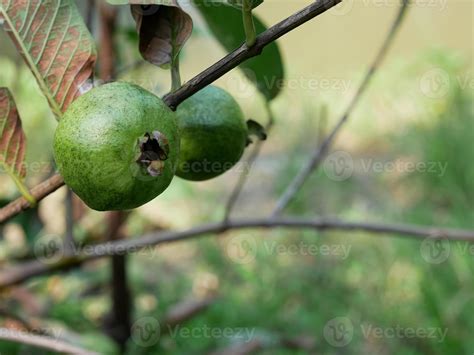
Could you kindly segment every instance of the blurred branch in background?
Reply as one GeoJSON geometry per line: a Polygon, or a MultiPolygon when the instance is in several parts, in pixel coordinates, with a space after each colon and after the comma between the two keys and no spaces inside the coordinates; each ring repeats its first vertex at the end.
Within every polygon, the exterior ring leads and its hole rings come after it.
{"type": "MultiPolygon", "coordinates": [[[[226,204],[225,208],[224,221],[228,221],[240,195],[247,181],[249,176],[250,170],[246,171],[244,169],[241,173],[233,190],[226,204]]],[[[247,160],[246,165],[251,168],[257,159],[261,151],[263,145],[265,141],[259,139],[255,144],[247,160]]],[[[274,116],[270,106],[270,102],[266,100],[266,109],[268,116],[268,121],[264,128],[265,128],[267,135],[272,128],[274,123],[274,116]]]]}
{"type": "Polygon", "coordinates": [[[259,351],[265,350],[265,344],[259,339],[252,339],[251,341],[234,344],[223,349],[210,353],[210,355],[243,355],[254,354],[259,351]]]}
{"type": "MultiPolygon", "coordinates": [[[[127,262],[126,255],[115,255],[111,257],[111,271],[110,284],[112,309],[104,321],[104,325],[105,331],[111,338],[115,340],[123,352],[125,349],[126,343],[131,334],[131,318],[132,305],[127,276],[127,262]]],[[[100,49],[99,53],[100,73],[101,80],[105,82],[113,81],[115,77],[115,72],[116,62],[114,37],[116,30],[118,11],[117,7],[101,2],[99,7],[100,11],[100,49]]],[[[120,240],[123,236],[119,231],[127,219],[129,213],[122,211],[112,211],[107,213],[107,228],[106,241],[120,240]]]]}
{"type": "Polygon", "coordinates": [[[73,197],[74,199],[74,194],[71,189],[67,189],[67,193],[65,199],[65,224],[66,228],[65,239],[65,244],[64,249],[65,255],[73,255],[75,246],[74,233],[74,204],[73,197]]]}
{"type": "Polygon", "coordinates": [[[86,25],[90,32],[93,33],[93,28],[95,9],[95,0],[87,0],[87,2],[85,18],[86,25]]]}
{"type": "Polygon", "coordinates": [[[66,343],[54,338],[30,334],[5,328],[0,328],[0,339],[6,341],[14,342],[33,346],[47,350],[52,351],[59,353],[72,354],[80,354],[87,355],[98,354],[98,353],[89,351],[66,343]]]}
{"type": "Polygon", "coordinates": [[[474,243],[474,231],[470,230],[453,229],[397,224],[389,224],[362,222],[353,222],[335,219],[325,218],[304,219],[298,218],[264,218],[262,219],[249,219],[207,224],[186,230],[152,233],[133,239],[116,241],[86,246],[85,251],[76,255],[75,257],[62,259],[57,262],[46,263],[37,261],[31,262],[6,270],[0,271],[0,290],[22,282],[32,277],[47,274],[54,271],[64,270],[76,267],[84,262],[113,255],[122,255],[137,252],[142,249],[149,247],[167,243],[188,240],[198,237],[211,234],[222,234],[230,230],[258,228],[263,229],[275,228],[306,229],[321,231],[337,230],[354,232],[359,231],[375,234],[390,234],[414,238],[419,240],[426,238],[454,240],[474,243]]]}
{"type": "Polygon", "coordinates": [[[29,319],[20,315],[15,313],[9,309],[1,307],[0,308],[0,316],[1,316],[7,319],[10,319],[18,323],[23,328],[27,331],[30,332],[34,332],[37,328],[31,324],[29,319]]]}
{"type": "MultiPolygon", "coordinates": [[[[112,309],[110,314],[104,323],[106,331],[118,344],[124,351],[126,342],[131,334],[131,320],[132,304],[130,292],[128,285],[127,268],[127,259],[126,255],[116,255],[111,257],[111,272],[110,287],[112,294],[112,309]]],[[[108,230],[106,239],[110,241],[122,239],[123,236],[120,231],[128,216],[127,212],[118,211],[108,213],[108,230]]]]}
{"type": "Polygon", "coordinates": [[[404,0],[398,13],[380,50],[376,56],[354,97],[346,110],[333,129],[321,144],[315,151],[307,163],[299,172],[287,188],[278,201],[272,215],[275,216],[279,215],[295,197],[311,174],[317,170],[332,144],[343,126],[348,120],[352,112],[369,85],[375,73],[379,67],[392,43],[399,28],[403,21],[409,2],[409,0],[404,0]]]}
{"type": "Polygon", "coordinates": [[[217,300],[213,297],[209,297],[201,300],[190,300],[184,301],[180,303],[169,309],[161,322],[159,323],[163,325],[161,329],[161,335],[168,333],[171,329],[191,319],[205,310],[217,300]]]}
{"type": "MultiPolygon", "coordinates": [[[[268,29],[257,37],[257,43],[249,49],[244,45],[234,51],[192,79],[175,92],[167,95],[163,98],[170,108],[176,108],[180,103],[204,87],[211,83],[236,67],[244,61],[257,55],[263,50],[265,46],[291,31],[301,25],[337,5],[342,0],[323,0],[316,1],[307,7],[268,29]]],[[[57,174],[51,178],[32,189],[31,192],[37,202],[64,185],[64,180],[57,174]]],[[[24,198],[19,198],[0,210],[0,223],[2,223],[18,214],[31,206],[24,198]]]]}
{"type": "Polygon", "coordinates": [[[114,79],[115,73],[115,61],[114,38],[118,11],[116,7],[101,1],[99,6],[100,12],[100,39],[99,56],[98,60],[100,77],[103,82],[107,82],[114,79]]]}
{"type": "Polygon", "coordinates": [[[301,336],[292,338],[281,336],[271,334],[271,340],[259,338],[253,339],[250,341],[237,343],[211,353],[210,355],[241,355],[254,354],[258,351],[284,348],[289,350],[300,351],[304,351],[304,353],[312,354],[316,354],[316,343],[312,336],[301,336]]]}

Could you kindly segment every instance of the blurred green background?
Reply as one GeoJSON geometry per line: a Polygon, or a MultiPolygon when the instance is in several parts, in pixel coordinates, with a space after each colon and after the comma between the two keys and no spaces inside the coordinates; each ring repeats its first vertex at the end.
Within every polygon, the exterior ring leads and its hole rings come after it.
{"type": "MultiPolygon", "coordinates": [[[[146,323],[146,316],[161,320],[171,306],[182,300],[217,297],[210,306],[191,320],[175,328],[148,347],[133,336],[128,345],[128,354],[201,354],[257,339],[267,348],[256,351],[260,354],[466,354],[474,352],[474,277],[474,252],[466,243],[444,242],[442,255],[431,254],[430,243],[358,233],[248,230],[150,249],[128,257],[129,280],[134,302],[134,320],[146,323]],[[295,341],[299,349],[281,345],[295,341]]],[[[430,225],[473,229],[474,206],[473,1],[432,1],[413,2],[388,56],[320,170],[312,176],[286,213],[299,216],[336,216],[347,219],[430,225]]],[[[259,158],[249,172],[249,180],[234,212],[235,217],[264,216],[271,212],[278,197],[346,107],[385,36],[400,4],[396,1],[381,2],[349,0],[279,40],[286,68],[286,85],[280,96],[272,103],[276,124],[259,158]]],[[[67,273],[36,278],[2,295],[2,307],[36,322],[38,329],[57,330],[57,336],[111,355],[119,351],[101,331],[101,324],[110,307],[109,261],[99,260],[67,273]]],[[[124,230],[131,239],[149,231],[187,227],[219,219],[240,171],[236,169],[210,182],[191,183],[176,178],[165,194],[133,212],[124,230]]],[[[34,79],[3,32],[0,36],[0,86],[8,86],[15,96],[28,138],[28,186],[41,181],[52,169],[52,139],[56,123],[34,79]]],[[[1,227],[0,260],[2,268],[30,256],[37,240],[47,235],[64,235],[64,188],[44,200],[38,210],[1,227]]],[[[120,78],[137,83],[162,95],[169,87],[169,73],[147,64],[133,66],[138,59],[131,17],[124,10],[118,40],[120,78]]],[[[189,79],[226,54],[194,12],[195,30],[184,50],[181,67],[183,79],[189,79]]],[[[263,99],[236,69],[216,83],[232,92],[247,115],[263,124],[268,119],[263,99]]],[[[98,241],[105,231],[104,214],[86,210],[74,229],[78,241],[98,241]]],[[[255,11],[269,26],[311,2],[268,0],[255,11]]],[[[0,198],[7,200],[18,196],[14,185],[4,173],[0,177],[0,198]]],[[[35,354],[33,348],[0,343],[1,353],[35,354]]],[[[2,317],[4,327],[12,320],[2,317]]]]}

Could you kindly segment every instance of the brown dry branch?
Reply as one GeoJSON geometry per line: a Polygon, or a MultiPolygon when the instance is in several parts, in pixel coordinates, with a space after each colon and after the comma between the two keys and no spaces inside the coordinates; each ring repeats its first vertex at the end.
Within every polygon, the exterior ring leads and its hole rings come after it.
{"type": "Polygon", "coordinates": [[[40,348],[59,353],[72,354],[90,355],[99,353],[89,351],[69,344],[50,337],[36,335],[28,333],[5,328],[0,328],[0,338],[1,340],[29,345],[40,348]]]}

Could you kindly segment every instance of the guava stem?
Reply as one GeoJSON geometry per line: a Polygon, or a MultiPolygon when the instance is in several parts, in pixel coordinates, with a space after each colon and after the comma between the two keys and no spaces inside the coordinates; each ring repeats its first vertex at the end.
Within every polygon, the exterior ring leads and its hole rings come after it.
{"type": "Polygon", "coordinates": [[[174,92],[181,87],[181,78],[180,71],[179,56],[178,54],[172,62],[171,67],[171,75],[172,81],[171,92],[174,92]]]}
{"type": "Polygon", "coordinates": [[[251,0],[243,0],[242,7],[243,22],[246,38],[246,43],[247,47],[250,47],[254,45],[256,41],[256,32],[255,25],[253,20],[251,0]]]}

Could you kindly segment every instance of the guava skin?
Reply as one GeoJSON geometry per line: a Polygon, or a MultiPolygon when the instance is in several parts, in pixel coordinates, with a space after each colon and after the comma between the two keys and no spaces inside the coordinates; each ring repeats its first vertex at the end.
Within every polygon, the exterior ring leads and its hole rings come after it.
{"type": "Polygon", "coordinates": [[[91,208],[99,211],[132,209],[147,203],[163,192],[169,185],[173,178],[179,153],[179,136],[176,116],[161,99],[141,87],[123,82],[115,82],[92,89],[72,103],[60,121],[54,137],[54,155],[57,166],[67,185],[91,208]],[[140,141],[148,140],[146,133],[151,138],[154,133],[161,137],[166,137],[167,154],[157,161],[160,170],[150,172],[140,158],[142,154],[140,141]]]}
{"type": "Polygon", "coordinates": [[[199,181],[211,179],[220,175],[232,168],[241,159],[247,143],[248,132],[243,113],[239,105],[233,97],[224,90],[215,86],[208,86],[192,96],[178,106],[177,112],[181,138],[181,146],[176,175],[184,179],[195,181],[199,181]]]}

